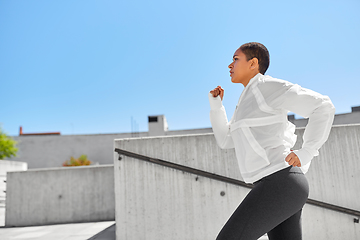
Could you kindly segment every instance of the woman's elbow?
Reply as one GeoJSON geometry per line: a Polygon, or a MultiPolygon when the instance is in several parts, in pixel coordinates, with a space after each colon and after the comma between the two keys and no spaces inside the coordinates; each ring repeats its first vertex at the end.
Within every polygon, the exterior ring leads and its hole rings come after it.
{"type": "Polygon", "coordinates": [[[328,96],[324,96],[323,100],[323,104],[322,104],[324,109],[326,109],[326,111],[330,113],[335,114],[336,109],[331,100],[328,96]]]}

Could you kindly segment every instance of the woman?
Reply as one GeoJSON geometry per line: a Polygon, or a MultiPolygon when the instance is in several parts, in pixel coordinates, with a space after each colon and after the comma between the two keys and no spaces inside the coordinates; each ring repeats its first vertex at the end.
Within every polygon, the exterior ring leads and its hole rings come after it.
{"type": "Polygon", "coordinates": [[[235,148],[237,158],[241,174],[246,183],[254,183],[254,187],[235,211],[218,235],[217,240],[248,240],[257,239],[267,232],[270,240],[288,239],[293,240],[302,239],[301,224],[301,211],[308,197],[309,189],[305,175],[313,157],[319,154],[318,150],[328,138],[334,117],[335,109],[332,103],[328,97],[283,80],[264,75],[269,65],[269,53],[265,46],[259,43],[251,42],[243,45],[236,51],[233,57],[233,61],[229,66],[232,83],[241,83],[245,87],[240,97],[232,118],[229,123],[222,102],[224,91],[220,86],[209,92],[210,109],[210,119],[217,143],[222,149],[235,148]],[[288,110],[310,119],[304,133],[302,149],[291,151],[296,141],[295,126],[287,120],[288,110]]]}

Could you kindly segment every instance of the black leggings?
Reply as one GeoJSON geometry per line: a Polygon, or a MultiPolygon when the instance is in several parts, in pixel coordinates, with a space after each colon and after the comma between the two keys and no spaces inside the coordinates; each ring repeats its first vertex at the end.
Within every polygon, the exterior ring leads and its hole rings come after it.
{"type": "Polygon", "coordinates": [[[301,214],[302,208],[308,198],[309,188],[307,180],[300,168],[291,166],[263,178],[259,181],[254,183],[255,187],[252,189],[232,215],[218,235],[217,240],[255,240],[267,233],[270,240],[302,240],[301,219],[301,214]]]}

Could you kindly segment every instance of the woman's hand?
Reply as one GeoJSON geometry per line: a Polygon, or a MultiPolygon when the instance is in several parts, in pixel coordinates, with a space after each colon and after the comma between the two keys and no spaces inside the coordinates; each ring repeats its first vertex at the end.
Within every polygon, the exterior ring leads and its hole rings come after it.
{"type": "Polygon", "coordinates": [[[301,163],[299,158],[298,157],[295,153],[291,152],[285,159],[286,162],[288,162],[288,164],[294,166],[301,167],[301,163]]]}
{"type": "Polygon", "coordinates": [[[222,87],[220,86],[217,87],[213,90],[209,92],[214,96],[212,97],[217,97],[219,94],[222,101],[223,99],[224,93],[224,89],[220,88],[222,87]]]}

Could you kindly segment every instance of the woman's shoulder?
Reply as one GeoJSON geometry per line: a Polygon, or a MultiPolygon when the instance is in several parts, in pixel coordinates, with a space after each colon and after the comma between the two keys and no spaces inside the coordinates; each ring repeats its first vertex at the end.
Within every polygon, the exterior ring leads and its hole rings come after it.
{"type": "Polygon", "coordinates": [[[286,91],[291,87],[294,85],[294,84],[288,81],[281,79],[272,77],[272,76],[267,75],[263,75],[259,80],[258,85],[257,85],[261,92],[265,93],[266,92],[270,92],[272,93],[280,91],[281,92],[286,91]]]}
{"type": "Polygon", "coordinates": [[[261,83],[258,85],[265,85],[272,86],[283,87],[290,86],[294,85],[294,84],[290,82],[279,78],[275,78],[269,75],[263,75],[260,79],[259,83],[261,83]]]}

